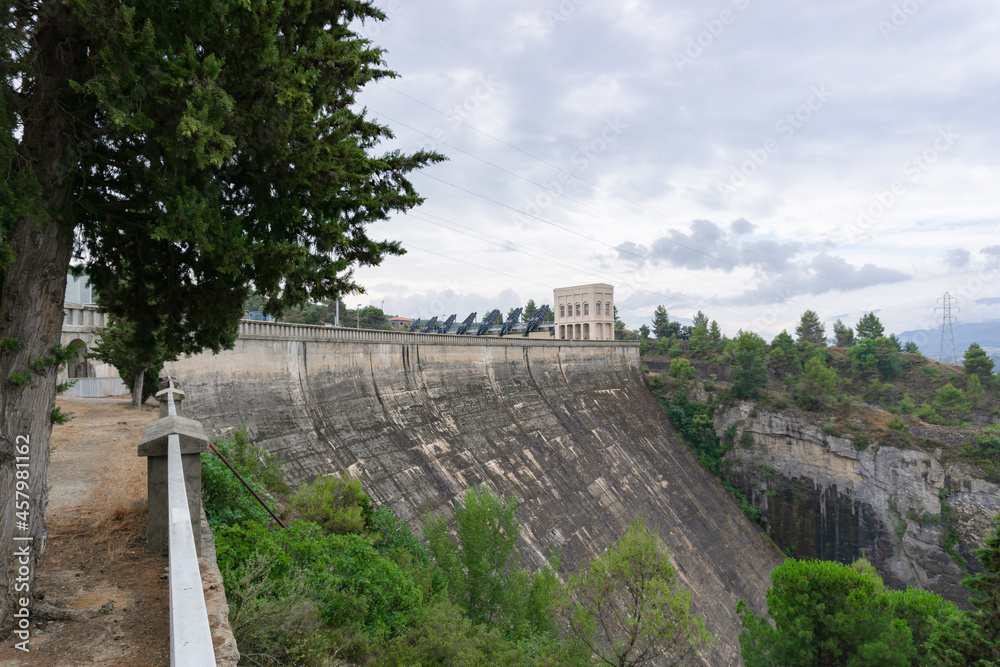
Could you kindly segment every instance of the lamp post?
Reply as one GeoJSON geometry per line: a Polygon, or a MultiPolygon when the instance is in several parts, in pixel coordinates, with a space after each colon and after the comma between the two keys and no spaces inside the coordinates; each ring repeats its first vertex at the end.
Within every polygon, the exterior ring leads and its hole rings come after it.
{"type": "Polygon", "coordinates": [[[360,302],[357,306],[357,328],[360,329],[360,314],[361,306],[360,302]]]}

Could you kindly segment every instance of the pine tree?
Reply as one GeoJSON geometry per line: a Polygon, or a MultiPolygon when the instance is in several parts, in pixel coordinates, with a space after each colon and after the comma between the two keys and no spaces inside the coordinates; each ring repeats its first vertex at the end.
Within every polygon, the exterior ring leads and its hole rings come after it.
{"type": "Polygon", "coordinates": [[[883,336],[884,332],[884,328],[878,317],[873,313],[868,313],[861,318],[856,326],[857,335],[858,339],[865,339],[874,340],[883,336]]]}
{"type": "Polygon", "coordinates": [[[527,322],[537,313],[538,309],[533,299],[529,299],[526,304],[522,312],[522,317],[523,321],[527,322]]]}
{"type": "Polygon", "coordinates": [[[732,357],[733,396],[740,399],[747,399],[754,398],[758,395],[759,391],[767,386],[768,374],[764,361],[766,356],[764,340],[756,333],[741,330],[736,337],[730,344],[730,353],[732,357]]]}
{"type": "Polygon", "coordinates": [[[979,344],[974,342],[969,347],[965,353],[963,363],[966,374],[976,374],[983,385],[987,386],[992,383],[993,377],[994,362],[986,353],[979,344]]]}
{"type": "Polygon", "coordinates": [[[825,328],[818,316],[813,310],[807,310],[801,316],[799,325],[796,328],[797,343],[808,342],[817,347],[826,345],[825,328]]]}
{"type": "Polygon", "coordinates": [[[658,305],[654,312],[654,315],[652,323],[652,330],[656,338],[663,338],[669,336],[668,330],[669,320],[668,314],[666,310],[662,305],[658,305]]]}
{"type": "Polygon", "coordinates": [[[963,585],[972,592],[971,603],[975,609],[973,614],[983,632],[985,641],[980,644],[980,657],[995,664],[1000,663],[1000,514],[993,520],[997,524],[987,536],[982,547],[976,550],[976,554],[985,569],[982,574],[967,577],[962,581],[963,585]]]}
{"type": "Polygon", "coordinates": [[[854,342],[854,330],[849,326],[844,324],[841,319],[837,319],[833,326],[833,330],[835,338],[835,345],[838,347],[850,347],[854,342]]]}

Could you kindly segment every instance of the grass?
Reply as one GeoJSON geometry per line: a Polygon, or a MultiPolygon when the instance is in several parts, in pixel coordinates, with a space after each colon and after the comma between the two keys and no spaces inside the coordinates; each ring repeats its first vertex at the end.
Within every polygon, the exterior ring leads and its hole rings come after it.
{"type": "Polygon", "coordinates": [[[96,543],[106,548],[107,563],[112,564],[122,561],[128,551],[145,547],[147,527],[147,514],[146,485],[144,480],[140,478],[124,484],[118,484],[109,489],[107,495],[87,507],[90,513],[80,513],[59,523],[61,529],[69,533],[88,533],[96,543]]]}

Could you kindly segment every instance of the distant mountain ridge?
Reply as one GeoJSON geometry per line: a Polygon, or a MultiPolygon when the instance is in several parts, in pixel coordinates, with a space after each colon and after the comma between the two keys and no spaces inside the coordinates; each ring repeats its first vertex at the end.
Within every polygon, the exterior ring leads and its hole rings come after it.
{"type": "MultiPolygon", "coordinates": [[[[961,323],[953,325],[953,329],[956,352],[960,360],[969,346],[974,342],[979,344],[994,360],[1000,363],[1000,320],[991,320],[986,322],[974,323],[961,323]]],[[[903,342],[914,341],[918,346],[922,354],[930,358],[938,359],[941,345],[941,328],[907,331],[896,335],[903,342]]],[[[945,357],[950,357],[950,352],[946,348],[945,357]]]]}

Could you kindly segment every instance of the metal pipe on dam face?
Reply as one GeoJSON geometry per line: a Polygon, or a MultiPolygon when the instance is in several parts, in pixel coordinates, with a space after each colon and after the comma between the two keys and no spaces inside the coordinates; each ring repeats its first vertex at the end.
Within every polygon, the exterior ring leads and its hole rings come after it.
{"type": "Polygon", "coordinates": [[[364,331],[262,323],[243,323],[234,349],[216,354],[204,353],[168,364],[167,371],[179,378],[186,394],[185,413],[219,435],[246,424],[251,440],[279,457],[287,480],[292,486],[319,475],[348,470],[378,503],[387,503],[415,529],[424,510],[447,513],[466,488],[486,482],[499,492],[519,497],[524,553],[536,567],[553,546],[562,550],[564,573],[574,571],[612,544],[641,511],[671,548],[682,584],[692,593],[696,610],[720,641],[710,664],[740,664],[736,604],[743,598],[756,613],[764,612],[771,571],[782,559],[740,511],[719,480],[701,468],[643,382],[637,346],[628,342],[564,341],[364,331]]]}

